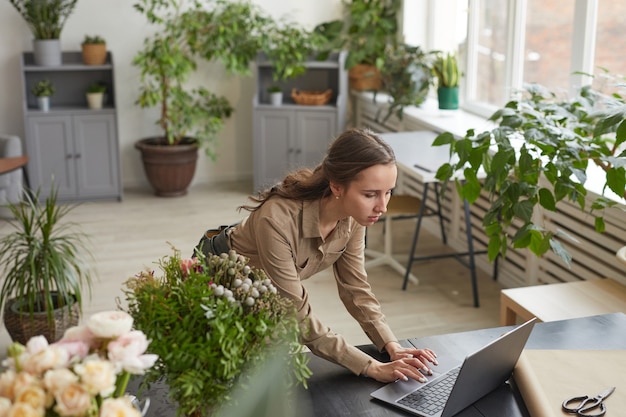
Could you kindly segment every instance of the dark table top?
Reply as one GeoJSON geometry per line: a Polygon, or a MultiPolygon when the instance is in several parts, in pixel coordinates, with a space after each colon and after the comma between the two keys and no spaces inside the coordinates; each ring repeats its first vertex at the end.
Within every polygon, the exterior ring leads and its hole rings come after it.
{"type": "MultiPolygon", "coordinates": [[[[260,410],[248,415],[257,417],[262,416],[283,417],[287,415],[302,417],[331,417],[354,416],[365,417],[412,416],[406,412],[370,398],[370,393],[384,385],[374,380],[357,376],[342,367],[310,354],[309,366],[313,373],[308,382],[308,389],[298,388],[298,400],[297,413],[284,414],[264,413],[260,410]]],[[[610,314],[535,324],[526,346],[527,349],[626,349],[626,315],[622,313],[610,314]]],[[[446,353],[456,356],[460,363],[465,357],[513,327],[509,326],[403,340],[404,346],[430,347],[440,354],[446,353]]],[[[512,385],[504,384],[457,415],[461,417],[528,417],[528,413],[518,392],[512,385]]],[[[163,384],[155,384],[143,395],[151,398],[151,404],[146,416],[174,417],[176,408],[167,398],[167,387],[163,384]]],[[[375,357],[385,361],[389,358],[378,353],[372,344],[358,347],[375,357]]],[[[129,387],[130,393],[137,389],[138,381],[133,381],[129,387]]],[[[271,386],[274,382],[270,377],[266,384],[271,386]]]]}
{"type": "MultiPolygon", "coordinates": [[[[362,416],[370,417],[407,416],[412,414],[369,398],[369,394],[384,385],[376,381],[356,376],[343,368],[312,355],[309,365],[314,374],[308,382],[309,388],[300,392],[302,415],[321,417],[362,416]]],[[[526,349],[626,349],[626,315],[622,313],[611,314],[544,323],[536,323],[526,345],[526,349]]],[[[457,357],[461,361],[468,354],[478,349],[511,328],[510,326],[410,339],[401,342],[406,345],[411,344],[417,347],[429,347],[440,353],[446,352],[457,357]]],[[[507,383],[460,413],[458,417],[528,417],[528,413],[516,389],[507,383]]],[[[387,359],[377,352],[372,345],[359,347],[376,358],[387,359]]]]}

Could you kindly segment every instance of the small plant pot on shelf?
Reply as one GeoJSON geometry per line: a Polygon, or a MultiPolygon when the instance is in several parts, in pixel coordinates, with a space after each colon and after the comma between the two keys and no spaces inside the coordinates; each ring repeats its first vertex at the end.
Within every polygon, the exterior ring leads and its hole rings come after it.
{"type": "Polygon", "coordinates": [[[270,93],[269,94],[270,100],[270,104],[274,106],[281,106],[283,101],[283,93],[281,92],[272,92],[270,93]]]}
{"type": "Polygon", "coordinates": [[[103,102],[104,94],[102,93],[87,93],[86,95],[88,106],[91,109],[101,109],[103,106],[103,102]]]}
{"type": "Polygon", "coordinates": [[[82,51],[83,63],[86,65],[103,65],[106,60],[106,44],[82,44],[82,51]]]}
{"type": "Polygon", "coordinates": [[[38,107],[41,111],[46,112],[48,112],[50,108],[50,97],[48,96],[40,96],[42,97],[37,97],[37,101],[38,107]]]}
{"type": "Polygon", "coordinates": [[[453,110],[458,109],[459,105],[458,95],[459,95],[459,87],[439,87],[437,90],[439,106],[439,109],[446,110],[453,110]]]}
{"type": "Polygon", "coordinates": [[[33,42],[33,55],[36,66],[62,66],[62,59],[61,44],[59,39],[35,39],[33,42]]]}

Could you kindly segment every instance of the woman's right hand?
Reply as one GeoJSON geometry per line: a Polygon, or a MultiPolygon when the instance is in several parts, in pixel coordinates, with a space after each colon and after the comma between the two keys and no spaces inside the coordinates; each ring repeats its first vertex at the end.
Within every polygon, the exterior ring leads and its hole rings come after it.
{"type": "MultiPolygon", "coordinates": [[[[425,375],[418,369],[429,369],[422,362],[415,358],[404,358],[385,363],[373,360],[367,371],[367,376],[377,380],[377,381],[386,383],[395,381],[399,379],[407,381],[413,379],[419,382],[427,382],[425,375]]],[[[427,373],[432,374],[432,371],[423,371],[427,373]]]]}

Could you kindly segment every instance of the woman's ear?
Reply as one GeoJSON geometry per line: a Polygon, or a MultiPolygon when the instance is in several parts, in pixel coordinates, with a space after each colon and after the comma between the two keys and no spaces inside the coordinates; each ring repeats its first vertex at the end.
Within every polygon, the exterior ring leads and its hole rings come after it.
{"type": "Polygon", "coordinates": [[[329,185],[331,191],[335,198],[336,197],[337,198],[341,196],[343,192],[343,187],[340,185],[336,183],[331,181],[329,185]]]}

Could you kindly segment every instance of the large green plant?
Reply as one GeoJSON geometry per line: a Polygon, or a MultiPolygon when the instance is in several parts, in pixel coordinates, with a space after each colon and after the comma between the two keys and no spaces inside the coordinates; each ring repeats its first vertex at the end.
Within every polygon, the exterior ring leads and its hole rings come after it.
{"type": "Polygon", "coordinates": [[[77,0],[9,0],[25,21],[36,39],[40,40],[51,39],[59,39],[62,30],[68,17],[74,10],[77,0]]]}
{"type": "Polygon", "coordinates": [[[141,71],[141,89],[137,103],[142,107],[160,107],[160,116],[157,122],[166,136],[168,145],[176,145],[186,137],[192,136],[210,157],[215,158],[216,135],[221,130],[224,120],[232,114],[233,108],[225,97],[217,95],[202,87],[190,88],[186,83],[200,61],[221,62],[230,73],[246,75],[251,73],[250,65],[262,50],[277,67],[276,80],[294,77],[304,72],[304,62],[316,47],[316,38],[313,34],[287,22],[273,19],[249,1],[201,0],[190,3],[182,0],[139,0],[133,7],[144,14],[149,22],[159,26],[155,34],[145,40],[144,47],[135,57],[133,62],[141,71]]]}
{"type": "Polygon", "coordinates": [[[348,70],[358,64],[366,64],[373,65],[381,69],[386,65],[386,57],[385,49],[398,43],[398,15],[401,5],[401,0],[344,0],[346,28],[344,35],[344,46],[348,51],[345,65],[348,70]]]}
{"type": "Polygon", "coordinates": [[[46,313],[49,325],[54,326],[53,309],[76,302],[82,309],[83,295],[83,287],[91,291],[92,275],[88,266],[91,254],[88,248],[88,237],[78,229],[78,225],[64,220],[65,216],[76,206],[57,204],[57,188],[53,189],[43,204],[39,202],[39,191],[33,197],[26,193],[21,202],[7,205],[14,218],[8,221],[14,230],[0,238],[0,260],[3,282],[0,292],[0,305],[5,305],[9,299],[16,298],[21,302],[21,312],[31,316],[35,313],[46,313]]]}
{"type": "Polygon", "coordinates": [[[419,106],[426,100],[430,87],[433,83],[432,66],[433,52],[425,52],[418,46],[412,46],[402,43],[394,45],[389,45],[386,50],[385,66],[381,70],[383,89],[389,96],[389,104],[383,120],[387,120],[393,113],[402,120],[404,108],[408,106],[419,106]]]}
{"type": "Polygon", "coordinates": [[[538,257],[551,249],[568,264],[572,258],[559,241],[568,235],[559,230],[551,230],[536,222],[533,214],[538,206],[546,210],[555,211],[560,200],[574,201],[582,211],[589,211],[595,218],[595,230],[603,233],[605,226],[602,211],[615,205],[615,201],[604,196],[595,197],[590,207],[586,203],[587,168],[591,165],[598,165],[605,173],[603,190],[609,189],[618,196],[626,198],[626,153],[624,145],[626,141],[626,104],[620,95],[607,96],[586,86],[572,99],[559,99],[556,94],[538,85],[528,86],[525,97],[508,102],[505,107],[497,111],[490,119],[498,124],[494,129],[477,134],[474,130],[469,130],[464,138],[456,139],[448,131],[435,139],[434,146],[450,145],[450,152],[455,161],[444,165],[437,171],[437,178],[444,182],[457,177],[458,171],[463,173],[464,181],[456,180],[458,194],[474,203],[483,189],[488,194],[490,205],[483,218],[483,225],[489,240],[488,250],[490,260],[494,260],[499,254],[505,255],[509,244],[515,248],[528,248],[538,257]],[[515,221],[521,225],[515,235],[509,236],[510,225],[515,221]]]}
{"type": "Polygon", "coordinates": [[[133,317],[136,328],[143,331],[150,340],[149,352],[159,356],[156,366],[147,371],[145,382],[150,383],[163,378],[169,389],[169,395],[177,404],[177,416],[212,416],[221,406],[233,404],[232,391],[237,386],[247,391],[257,388],[248,385],[248,373],[280,352],[285,353],[277,359],[289,369],[288,378],[289,385],[297,381],[304,383],[310,375],[304,350],[299,341],[300,330],[293,303],[279,294],[263,271],[247,266],[247,259],[231,251],[220,256],[212,255],[205,261],[182,259],[179,251],[159,261],[160,274],[148,269],[126,282],[127,311],[133,317]]]}

